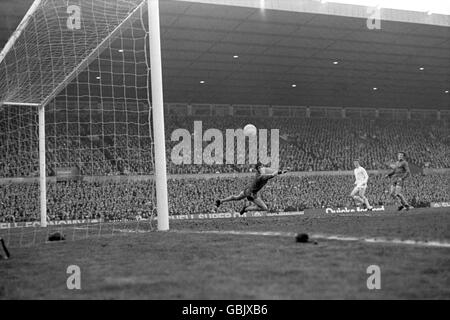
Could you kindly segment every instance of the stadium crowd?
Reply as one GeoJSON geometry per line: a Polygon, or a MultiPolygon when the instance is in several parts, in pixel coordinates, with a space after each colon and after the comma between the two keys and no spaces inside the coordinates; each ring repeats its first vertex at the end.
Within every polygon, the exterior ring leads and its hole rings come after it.
{"type": "MultiPolygon", "coordinates": [[[[422,121],[335,119],[217,117],[184,117],[180,119],[174,116],[166,116],[167,162],[168,172],[172,174],[230,172],[248,171],[248,166],[219,164],[211,166],[186,164],[176,165],[171,160],[171,150],[179,141],[171,141],[171,134],[176,129],[185,128],[193,135],[194,129],[194,121],[202,121],[203,132],[210,128],[215,128],[225,132],[226,128],[236,129],[241,128],[247,123],[253,123],[259,128],[280,129],[280,166],[290,167],[294,171],[324,171],[351,170],[353,158],[359,157],[365,164],[366,169],[386,169],[399,150],[406,151],[409,161],[420,167],[441,168],[450,168],[450,130],[444,121],[422,121]]],[[[82,114],[52,113],[47,114],[46,137],[47,150],[46,155],[48,175],[53,176],[57,167],[77,167],[83,175],[104,175],[153,174],[152,150],[153,146],[148,119],[148,113],[106,112],[96,114],[82,114]]],[[[0,122],[0,177],[23,177],[36,176],[38,172],[38,133],[35,115],[23,110],[19,116],[4,118],[0,122]]],[[[202,142],[205,147],[210,142],[202,142]]]]}
{"type": "MultiPolygon", "coordinates": [[[[185,128],[192,136],[194,132],[194,121],[202,121],[203,133],[211,127],[222,131],[241,128],[249,122],[260,128],[280,130],[280,167],[288,167],[293,171],[340,171],[353,169],[353,159],[359,158],[366,169],[388,169],[398,151],[406,152],[410,164],[423,168],[450,168],[450,129],[445,121],[383,120],[252,117],[222,117],[166,116],[167,171],[172,174],[233,173],[249,171],[249,165],[217,165],[174,164],[171,160],[171,151],[178,141],[171,141],[171,134],[176,129],[185,128]]],[[[82,176],[132,176],[153,174],[153,144],[148,112],[103,111],[90,113],[52,112],[46,113],[46,145],[47,175],[54,176],[57,168],[76,167],[82,176]]],[[[130,178],[127,183],[110,180],[102,182],[73,182],[50,183],[48,189],[48,216],[53,220],[100,218],[111,220],[137,216],[146,217],[153,211],[153,182],[130,178]]],[[[353,206],[353,201],[349,196],[353,177],[346,175],[328,175],[278,177],[264,189],[263,198],[274,211],[309,208],[353,206]]],[[[26,107],[0,109],[0,178],[30,177],[38,175],[38,131],[36,113],[26,107]]],[[[245,177],[196,179],[183,177],[169,180],[169,205],[171,214],[185,214],[215,212],[214,200],[240,191],[250,179],[245,177]]],[[[38,186],[33,184],[0,184],[0,221],[32,221],[38,218],[38,186]]],[[[449,174],[433,175],[414,175],[407,184],[406,194],[410,201],[417,204],[449,200],[449,174]]],[[[386,194],[388,183],[375,174],[371,179],[368,193],[369,201],[375,204],[388,203],[392,200],[386,194]]],[[[219,211],[238,210],[241,203],[226,203],[219,211]]]]}
{"type": "MultiPolygon", "coordinates": [[[[90,182],[76,181],[49,183],[48,190],[48,215],[50,220],[103,219],[107,221],[125,219],[146,218],[152,215],[154,199],[153,182],[141,180],[115,181],[110,180],[101,182],[90,182]]],[[[287,175],[271,180],[263,190],[261,196],[272,212],[302,210],[306,208],[343,207],[353,207],[354,203],[349,194],[353,187],[354,178],[349,175],[323,175],[305,176],[287,175]]],[[[215,199],[239,193],[250,180],[250,176],[240,177],[215,177],[206,178],[184,178],[170,179],[168,185],[170,214],[188,214],[239,211],[244,202],[226,203],[218,209],[213,205],[215,199]]],[[[37,184],[10,184],[0,186],[0,222],[39,221],[39,190],[37,184]]],[[[441,202],[450,200],[450,174],[413,175],[406,184],[405,195],[414,206],[429,205],[430,202],[441,202]]],[[[394,203],[388,193],[390,181],[381,175],[371,175],[367,195],[371,203],[377,205],[389,205],[394,203]]]]}

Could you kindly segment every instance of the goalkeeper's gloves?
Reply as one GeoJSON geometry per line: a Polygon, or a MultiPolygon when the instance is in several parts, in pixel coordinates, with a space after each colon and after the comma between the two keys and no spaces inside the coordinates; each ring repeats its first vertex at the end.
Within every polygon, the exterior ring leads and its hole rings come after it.
{"type": "Polygon", "coordinates": [[[278,174],[283,174],[288,172],[289,170],[289,168],[285,168],[287,169],[280,170],[279,169],[278,174]]]}

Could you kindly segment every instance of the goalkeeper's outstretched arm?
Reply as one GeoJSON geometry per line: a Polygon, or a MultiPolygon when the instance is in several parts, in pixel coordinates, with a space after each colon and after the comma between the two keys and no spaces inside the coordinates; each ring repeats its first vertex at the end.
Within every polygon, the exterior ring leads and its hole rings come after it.
{"type": "Polygon", "coordinates": [[[284,174],[289,171],[287,169],[279,170],[268,168],[264,168],[263,173],[262,171],[262,176],[266,177],[270,179],[276,177],[278,175],[284,174]]]}

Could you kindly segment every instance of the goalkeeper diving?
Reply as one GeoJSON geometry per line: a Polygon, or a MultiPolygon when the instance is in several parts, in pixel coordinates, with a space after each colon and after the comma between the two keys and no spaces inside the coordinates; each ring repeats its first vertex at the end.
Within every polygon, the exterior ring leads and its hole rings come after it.
{"type": "Polygon", "coordinates": [[[246,199],[252,203],[248,205],[245,203],[240,212],[241,215],[249,211],[269,211],[267,206],[262,199],[258,196],[258,192],[265,186],[270,179],[274,178],[279,175],[288,172],[288,170],[275,170],[267,167],[263,167],[262,163],[258,161],[254,167],[256,171],[256,173],[250,184],[242,191],[236,195],[232,195],[223,199],[218,199],[215,203],[218,208],[222,203],[233,201],[238,201],[246,199]]]}

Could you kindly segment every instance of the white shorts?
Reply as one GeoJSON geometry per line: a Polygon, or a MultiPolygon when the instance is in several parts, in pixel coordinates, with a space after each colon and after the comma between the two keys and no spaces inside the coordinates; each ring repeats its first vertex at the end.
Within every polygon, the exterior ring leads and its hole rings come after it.
{"type": "Polygon", "coordinates": [[[352,190],[351,195],[352,196],[358,195],[364,197],[365,195],[365,191],[366,193],[367,186],[354,186],[356,187],[352,190]]]}

